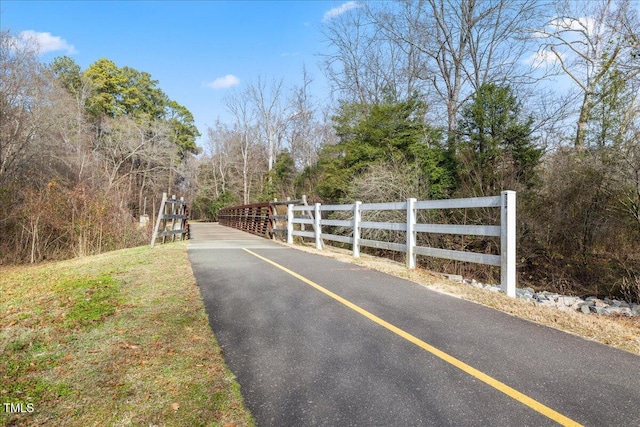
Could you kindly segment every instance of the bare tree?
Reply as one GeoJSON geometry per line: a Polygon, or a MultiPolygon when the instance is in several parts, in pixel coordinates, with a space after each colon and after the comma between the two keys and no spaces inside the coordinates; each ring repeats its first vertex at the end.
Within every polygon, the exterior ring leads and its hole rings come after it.
{"type": "Polygon", "coordinates": [[[323,31],[326,42],[330,49],[322,55],[324,62],[324,73],[343,101],[367,104],[380,102],[384,96],[390,96],[395,99],[406,99],[415,92],[424,90],[418,77],[419,54],[413,43],[398,43],[396,38],[390,38],[386,29],[389,20],[394,19],[398,10],[396,6],[379,3],[374,5],[364,4],[326,22],[323,31]]]}
{"type": "Polygon", "coordinates": [[[509,1],[505,0],[424,0],[416,2],[403,1],[397,12],[378,14],[377,21],[389,38],[419,54],[417,77],[429,83],[435,97],[431,103],[445,106],[447,127],[450,139],[456,129],[459,108],[482,84],[491,82],[498,83],[508,81],[511,86],[532,82],[532,69],[525,67],[523,61],[529,51],[530,38],[527,34],[527,28],[536,22],[543,4],[534,0],[509,1]]]}
{"type": "Polygon", "coordinates": [[[258,127],[266,140],[267,153],[268,159],[268,171],[272,170],[274,165],[275,157],[280,149],[287,123],[289,107],[284,103],[284,87],[283,80],[273,80],[268,87],[263,78],[259,77],[256,83],[249,85],[247,90],[258,117],[258,127]]]}
{"type": "Polygon", "coordinates": [[[317,101],[312,97],[310,88],[313,82],[305,67],[302,68],[302,86],[296,86],[292,89],[290,105],[293,112],[288,119],[286,141],[296,169],[301,170],[316,163],[319,151],[323,143],[330,143],[332,129],[328,115],[320,117],[317,101]]]}
{"type": "Polygon", "coordinates": [[[218,120],[213,128],[208,129],[207,151],[208,163],[213,181],[213,189],[214,197],[218,197],[227,190],[227,184],[232,153],[232,148],[229,144],[232,142],[231,131],[218,120]]]}
{"type": "Polygon", "coordinates": [[[640,24],[637,11],[628,0],[596,0],[588,2],[578,2],[566,0],[557,4],[556,14],[535,34],[541,43],[538,53],[540,60],[555,65],[575,84],[580,95],[578,119],[574,143],[576,149],[582,149],[585,145],[588,121],[595,104],[594,96],[597,86],[614,71],[620,72],[627,81],[637,78],[640,73],[640,42],[638,31],[640,24]]]}
{"type": "Polygon", "coordinates": [[[254,113],[250,108],[251,102],[253,95],[251,89],[233,93],[224,99],[225,106],[233,115],[235,121],[233,129],[236,138],[235,144],[239,149],[241,157],[241,167],[243,203],[245,204],[249,203],[250,197],[250,187],[251,169],[254,165],[255,137],[253,125],[254,113]]]}
{"type": "Polygon", "coordinates": [[[38,61],[36,47],[25,41],[16,39],[8,32],[0,32],[0,112],[2,116],[0,123],[0,185],[3,185],[22,176],[28,176],[27,170],[31,167],[29,160],[40,151],[47,152],[46,148],[41,146],[46,138],[46,132],[58,114],[54,107],[54,99],[58,97],[57,87],[48,76],[45,69],[38,61]]]}

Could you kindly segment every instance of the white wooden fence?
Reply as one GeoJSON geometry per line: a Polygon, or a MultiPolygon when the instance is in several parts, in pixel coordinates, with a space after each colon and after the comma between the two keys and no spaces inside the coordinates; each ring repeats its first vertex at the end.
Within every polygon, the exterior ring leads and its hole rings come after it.
{"type": "Polygon", "coordinates": [[[516,281],[516,193],[512,191],[503,191],[500,196],[458,199],[421,201],[411,198],[405,202],[364,204],[358,201],[348,205],[327,205],[315,204],[312,217],[296,217],[294,212],[309,212],[310,206],[289,204],[287,212],[287,242],[293,244],[293,235],[314,238],[317,249],[322,249],[323,240],[328,240],[351,244],[353,248],[353,257],[359,257],[361,246],[397,251],[406,253],[407,268],[413,269],[416,265],[416,254],[501,267],[501,288],[508,296],[515,297],[516,281]],[[416,223],[417,211],[432,209],[461,209],[465,208],[501,208],[501,225],[476,225],[424,224],[416,223]],[[500,255],[417,246],[417,233],[428,233],[500,237],[500,255]],[[406,232],[406,243],[387,242],[360,238],[361,229],[372,229],[402,231],[406,232]],[[406,211],[406,222],[382,222],[362,221],[361,211],[382,211],[406,211]],[[322,219],[322,213],[330,211],[352,211],[352,218],[348,220],[332,219],[322,219]],[[351,236],[322,233],[323,226],[338,226],[352,229],[351,236]],[[304,231],[294,230],[294,224],[307,224],[313,226],[313,231],[304,231]]]}

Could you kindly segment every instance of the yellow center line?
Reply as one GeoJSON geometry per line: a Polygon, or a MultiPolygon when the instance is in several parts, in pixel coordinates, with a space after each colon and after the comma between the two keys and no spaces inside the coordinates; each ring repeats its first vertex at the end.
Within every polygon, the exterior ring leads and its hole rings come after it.
{"type": "Polygon", "coordinates": [[[541,403],[499,381],[452,356],[378,317],[353,303],[332,292],[299,274],[283,266],[248,249],[242,248],[247,252],[256,257],[274,266],[305,283],[355,311],[367,318],[450,364],[529,407],[539,413],[564,426],[582,426],[579,423],[563,415],[541,403]]]}

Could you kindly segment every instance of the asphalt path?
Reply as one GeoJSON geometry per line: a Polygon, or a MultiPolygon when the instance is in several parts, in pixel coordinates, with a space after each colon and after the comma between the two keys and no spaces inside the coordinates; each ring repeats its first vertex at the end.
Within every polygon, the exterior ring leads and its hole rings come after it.
{"type": "Polygon", "coordinates": [[[246,403],[259,426],[541,426],[549,425],[640,426],[640,357],[437,292],[408,281],[351,264],[297,250],[260,238],[218,226],[207,228],[200,224],[191,230],[194,240],[189,243],[189,255],[214,333],[224,351],[225,360],[238,379],[246,403]]]}

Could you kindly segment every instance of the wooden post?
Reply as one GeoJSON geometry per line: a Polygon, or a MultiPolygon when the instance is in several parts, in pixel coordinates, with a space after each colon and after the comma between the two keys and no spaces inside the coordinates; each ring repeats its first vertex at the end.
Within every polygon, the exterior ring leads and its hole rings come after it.
{"type": "MultiPolygon", "coordinates": [[[[180,202],[183,202],[178,205],[178,214],[181,215],[185,215],[185,210],[184,197],[180,197],[180,202]]],[[[186,219],[184,218],[180,218],[179,221],[179,229],[181,230],[185,230],[186,219]]],[[[184,234],[180,232],[180,241],[184,240],[184,234]]]]}
{"type": "MultiPolygon", "coordinates": [[[[172,199],[170,211],[172,215],[176,215],[176,205],[175,201],[176,199],[176,195],[172,195],[171,199],[172,199]]],[[[173,231],[177,228],[175,228],[176,222],[176,218],[172,216],[171,221],[171,231],[173,231]]],[[[175,242],[176,238],[176,234],[172,234],[171,237],[171,242],[175,242]]]]}
{"type": "Polygon", "coordinates": [[[151,247],[153,248],[155,244],[157,237],[161,221],[162,221],[164,208],[166,201],[167,197],[167,193],[163,191],[162,201],[161,201],[156,223],[152,237],[151,243],[151,247]]]}

